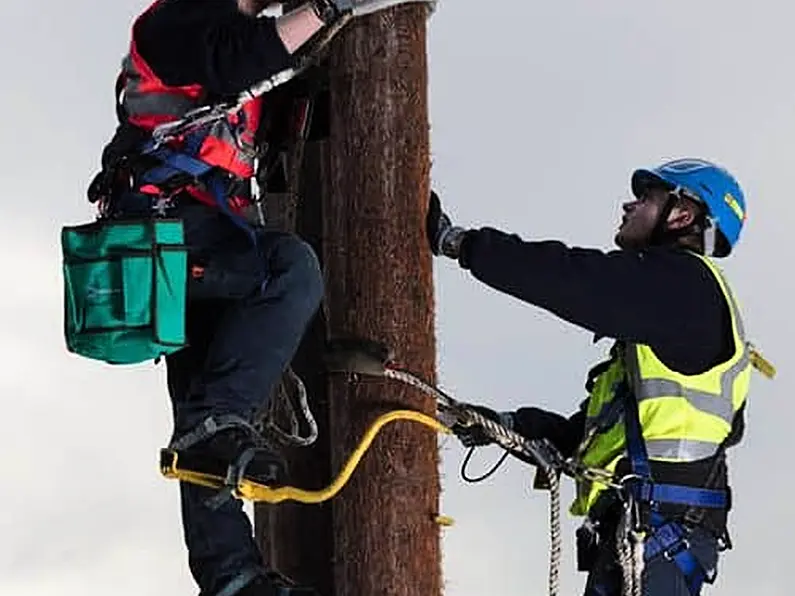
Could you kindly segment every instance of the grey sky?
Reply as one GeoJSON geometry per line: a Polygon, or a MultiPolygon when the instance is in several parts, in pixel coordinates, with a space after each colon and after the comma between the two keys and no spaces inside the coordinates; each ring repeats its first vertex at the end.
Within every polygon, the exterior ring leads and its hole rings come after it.
{"type": "MultiPolygon", "coordinates": [[[[756,374],[752,383],[747,440],[731,454],[736,506],[730,522],[736,548],[723,557],[719,581],[707,594],[789,595],[790,535],[795,529],[787,455],[793,415],[790,300],[795,284],[787,270],[774,271],[779,248],[787,248],[795,213],[789,199],[792,146],[795,135],[795,81],[784,64],[795,52],[790,27],[795,11],[790,2],[576,0],[541,3],[512,0],[492,4],[443,0],[430,24],[430,60],[433,180],[450,212],[461,225],[495,225],[530,238],[555,238],[579,245],[609,248],[632,169],[672,157],[695,156],[716,159],[736,173],[747,194],[749,221],[735,256],[723,264],[742,304],[749,332],[780,370],[772,384],[756,374]]],[[[0,439],[4,470],[0,491],[0,593],[21,596],[128,596],[196,593],[185,564],[175,485],[159,478],[156,452],[171,431],[163,367],[112,368],[69,356],[63,347],[59,233],[61,225],[87,221],[93,216],[83,192],[114,124],[112,89],[131,21],[147,2],[39,2],[4,2],[0,8],[0,51],[3,203],[0,262],[5,281],[0,297],[0,351],[5,423],[0,439]]],[[[592,345],[590,335],[539,310],[493,292],[447,261],[438,263],[436,276],[440,383],[463,398],[505,408],[531,403],[568,413],[581,400],[585,371],[606,350],[606,343],[592,345]]],[[[514,461],[483,485],[465,485],[457,476],[463,450],[449,439],[444,444],[443,510],[458,522],[445,532],[445,575],[448,596],[543,594],[546,586],[548,535],[546,494],[531,492],[529,470],[514,461]]],[[[584,577],[573,572],[573,521],[565,521],[564,594],[579,594],[584,577]]],[[[671,301],[687,288],[671,288],[671,301]]],[[[477,459],[486,466],[497,453],[477,459]]]]}

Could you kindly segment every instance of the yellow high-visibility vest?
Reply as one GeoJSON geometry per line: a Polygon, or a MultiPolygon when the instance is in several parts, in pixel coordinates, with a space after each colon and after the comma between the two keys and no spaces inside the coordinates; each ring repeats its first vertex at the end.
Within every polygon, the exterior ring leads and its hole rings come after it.
{"type": "MultiPolygon", "coordinates": [[[[735,351],[729,359],[700,374],[688,375],[672,370],[663,363],[647,344],[616,343],[609,366],[594,381],[586,408],[585,436],[577,452],[578,459],[585,465],[614,471],[619,460],[626,455],[625,427],[623,413],[623,398],[616,399],[616,390],[624,380],[637,398],[642,433],[649,459],[672,462],[691,462],[714,456],[721,444],[731,431],[734,416],[747,400],[752,364],[763,370],[761,357],[747,342],[738,306],[723,275],[709,258],[696,254],[706,264],[717,280],[729,307],[735,351]]],[[[576,497],[569,511],[574,515],[585,515],[606,487],[594,482],[578,481],[576,497]]]]}

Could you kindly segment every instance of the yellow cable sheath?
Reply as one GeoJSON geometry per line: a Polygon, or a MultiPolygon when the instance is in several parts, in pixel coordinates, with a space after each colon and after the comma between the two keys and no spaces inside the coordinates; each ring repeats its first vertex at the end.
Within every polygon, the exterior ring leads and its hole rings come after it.
{"type": "MultiPolygon", "coordinates": [[[[369,448],[380,430],[392,421],[403,420],[414,421],[444,433],[451,433],[450,429],[435,418],[420,412],[411,410],[394,410],[381,415],[372,423],[339,474],[329,486],[318,490],[306,490],[291,486],[273,488],[244,479],[236,488],[234,496],[257,502],[278,503],[289,500],[307,504],[321,503],[334,497],[346,485],[362,458],[369,448]]],[[[176,456],[170,468],[162,471],[164,476],[218,489],[224,487],[224,478],[208,474],[178,469],[176,456]]]]}
{"type": "Polygon", "coordinates": [[[318,490],[305,490],[290,486],[274,488],[269,487],[244,480],[238,487],[237,491],[240,497],[260,502],[275,503],[291,500],[308,504],[317,504],[333,498],[347,483],[364,455],[381,429],[389,423],[398,420],[409,420],[423,424],[440,432],[450,433],[449,429],[435,418],[419,412],[410,410],[395,410],[381,415],[373,422],[348,460],[339,474],[329,486],[318,490]]]}

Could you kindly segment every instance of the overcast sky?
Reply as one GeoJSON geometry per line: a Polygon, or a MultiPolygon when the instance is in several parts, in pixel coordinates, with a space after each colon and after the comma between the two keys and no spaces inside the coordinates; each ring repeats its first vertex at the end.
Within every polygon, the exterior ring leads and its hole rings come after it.
{"type": "MultiPolygon", "coordinates": [[[[780,369],[775,383],[754,375],[745,442],[730,455],[736,502],[730,525],[736,548],[722,558],[718,585],[704,593],[728,596],[790,594],[793,526],[790,442],[795,411],[790,351],[793,282],[787,252],[793,221],[791,160],[795,143],[795,82],[787,61],[795,54],[792,2],[717,0],[651,2],[574,0],[559,2],[442,0],[429,26],[433,183],[460,225],[494,225],[534,239],[557,238],[576,245],[609,248],[633,168],[688,155],[717,160],[735,172],[747,194],[749,221],[734,257],[722,263],[742,304],[749,333],[780,369]]],[[[182,544],[176,488],[157,473],[157,453],[171,429],[163,367],[111,368],[66,354],[63,342],[59,231],[62,225],[86,222],[93,216],[83,194],[114,125],[113,85],[132,19],[148,2],[83,0],[30,2],[5,0],[0,7],[0,115],[2,180],[0,334],[4,428],[0,433],[3,473],[0,483],[0,593],[18,596],[130,596],[195,593],[182,544]]],[[[461,398],[505,409],[528,403],[570,413],[582,399],[585,371],[602,355],[608,343],[593,345],[587,333],[487,288],[447,261],[437,263],[439,381],[461,398]]],[[[443,510],[458,522],[445,532],[445,578],[448,596],[543,594],[546,588],[548,534],[546,493],[532,493],[527,467],[511,461],[490,482],[468,486],[457,477],[463,450],[452,440],[444,448],[443,510]]],[[[563,593],[580,594],[584,577],[573,570],[573,520],[564,526],[563,593]]],[[[672,302],[687,288],[673,288],[672,302]]]]}

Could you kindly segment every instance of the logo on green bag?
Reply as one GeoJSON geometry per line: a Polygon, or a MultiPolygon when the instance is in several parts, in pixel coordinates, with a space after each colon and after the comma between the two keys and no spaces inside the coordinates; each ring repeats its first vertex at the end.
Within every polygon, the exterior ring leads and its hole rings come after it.
{"type": "Polygon", "coordinates": [[[106,302],[110,300],[112,296],[121,292],[119,289],[107,289],[94,286],[86,286],[86,300],[94,304],[106,302]]]}

